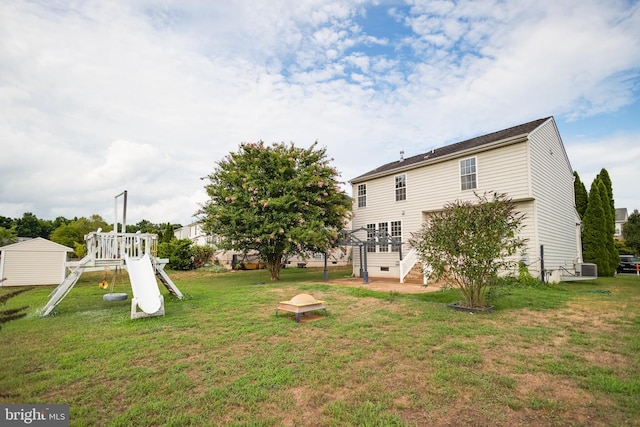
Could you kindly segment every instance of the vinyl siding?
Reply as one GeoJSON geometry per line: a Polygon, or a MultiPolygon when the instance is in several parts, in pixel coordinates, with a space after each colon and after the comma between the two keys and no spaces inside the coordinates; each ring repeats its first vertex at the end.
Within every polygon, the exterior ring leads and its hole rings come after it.
{"type": "MultiPolygon", "coordinates": [[[[354,202],[353,228],[357,229],[371,223],[402,221],[403,255],[411,249],[407,243],[412,233],[419,230],[424,220],[424,213],[442,209],[445,204],[459,200],[475,200],[474,190],[461,191],[460,186],[460,159],[476,157],[477,188],[476,192],[494,191],[505,192],[515,199],[525,199],[530,197],[530,185],[528,170],[527,146],[525,142],[519,143],[445,161],[402,172],[407,174],[407,199],[402,201],[395,201],[395,173],[367,181],[367,206],[359,208],[354,202]]],[[[399,259],[398,252],[380,253],[367,253],[367,258],[369,275],[373,277],[398,277],[399,270],[396,264],[399,259]],[[389,272],[381,272],[379,267],[389,267],[389,272]]],[[[360,266],[359,253],[355,249],[353,254],[354,272],[358,273],[360,266]]],[[[362,232],[357,235],[363,241],[366,237],[366,233],[362,232]]],[[[357,184],[353,189],[355,199],[357,188],[357,184]]],[[[534,227],[531,223],[529,230],[534,227]]]]}
{"type": "Polygon", "coordinates": [[[0,272],[6,280],[2,286],[52,285],[61,283],[65,276],[65,263],[70,249],[45,239],[39,238],[7,246],[2,248],[2,258],[0,264],[0,272]]]}
{"type": "Polygon", "coordinates": [[[5,259],[5,268],[4,275],[7,279],[2,285],[7,286],[51,285],[61,283],[64,278],[64,263],[66,258],[64,253],[58,252],[34,252],[30,253],[24,252],[8,252],[4,255],[5,259]]]}
{"type": "MultiPolygon", "coordinates": [[[[482,147],[477,152],[366,181],[367,189],[367,207],[359,208],[354,204],[353,229],[372,223],[402,221],[402,241],[407,242],[413,232],[418,231],[430,212],[441,210],[445,204],[458,200],[476,200],[473,190],[461,191],[460,186],[460,160],[472,157],[476,158],[477,187],[474,191],[480,194],[490,191],[505,193],[516,202],[518,210],[526,215],[521,236],[527,239],[526,253],[530,263],[530,272],[537,277],[540,273],[540,245],[544,245],[545,269],[559,271],[561,267],[571,270],[576,260],[581,258],[576,230],[577,215],[575,210],[573,188],[573,173],[554,121],[552,117],[524,138],[504,146],[482,147]],[[395,202],[395,176],[401,173],[407,173],[407,200],[395,202]]],[[[398,253],[376,253],[367,253],[369,273],[372,277],[381,276],[398,277],[399,270],[396,264],[399,259],[398,253]],[[390,272],[379,272],[380,267],[389,267],[390,272]]],[[[353,250],[354,273],[358,273],[360,266],[358,250],[353,250]]],[[[406,243],[403,248],[403,255],[411,249],[406,243]]],[[[359,237],[366,240],[366,232],[359,237]]]]}
{"type": "Polygon", "coordinates": [[[532,192],[536,201],[535,206],[537,222],[537,243],[544,246],[545,269],[557,270],[561,267],[572,269],[574,262],[582,257],[578,252],[578,244],[576,232],[577,214],[575,208],[575,200],[573,182],[573,173],[554,121],[550,119],[529,135],[532,178],[532,192]]]}
{"type": "Polygon", "coordinates": [[[523,255],[527,257],[529,262],[529,270],[531,274],[537,277],[539,274],[539,261],[537,239],[537,233],[535,209],[535,201],[516,203],[516,209],[524,215],[523,226],[520,233],[520,237],[526,239],[525,247],[522,254],[514,256],[515,261],[522,259],[523,255]]]}

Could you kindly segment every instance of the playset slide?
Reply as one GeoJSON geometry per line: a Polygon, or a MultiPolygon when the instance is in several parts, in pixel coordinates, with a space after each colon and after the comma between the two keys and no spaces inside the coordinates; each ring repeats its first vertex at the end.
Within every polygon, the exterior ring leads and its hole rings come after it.
{"type": "Polygon", "coordinates": [[[131,315],[132,319],[152,315],[164,315],[164,300],[159,290],[155,275],[154,268],[148,254],[144,254],[140,259],[124,258],[130,279],[133,294],[131,315]],[[141,309],[143,313],[137,312],[136,305],[141,309]]]}

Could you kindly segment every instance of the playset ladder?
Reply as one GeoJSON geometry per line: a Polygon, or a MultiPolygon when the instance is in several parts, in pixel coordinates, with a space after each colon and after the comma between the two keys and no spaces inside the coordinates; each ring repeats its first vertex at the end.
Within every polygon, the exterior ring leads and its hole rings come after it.
{"type": "Polygon", "coordinates": [[[170,293],[179,299],[183,299],[183,295],[164,270],[165,263],[155,264],[155,272],[156,276],[159,280],[166,288],[170,293]]]}
{"type": "Polygon", "coordinates": [[[77,267],[66,277],[60,285],[58,285],[50,295],[50,299],[43,309],[41,316],[48,316],[53,309],[70,291],[77,282],[91,258],[91,256],[87,255],[79,262],[77,267]]]}

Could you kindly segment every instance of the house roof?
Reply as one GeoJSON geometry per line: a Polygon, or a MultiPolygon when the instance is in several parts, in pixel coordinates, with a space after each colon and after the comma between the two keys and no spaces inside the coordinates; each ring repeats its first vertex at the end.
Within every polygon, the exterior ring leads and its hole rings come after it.
{"type": "Polygon", "coordinates": [[[14,250],[17,251],[44,250],[73,252],[73,249],[68,247],[51,241],[40,237],[36,237],[38,238],[31,239],[16,243],[0,247],[0,251],[14,250]]]}
{"type": "Polygon", "coordinates": [[[616,208],[615,211],[615,221],[618,222],[626,222],[628,218],[628,213],[627,208],[616,208]]]}
{"type": "Polygon", "coordinates": [[[546,117],[495,132],[441,147],[424,153],[403,159],[388,163],[355,178],[350,181],[352,183],[360,182],[372,177],[390,174],[397,170],[403,170],[417,167],[426,162],[431,162],[437,159],[479,148],[494,143],[520,136],[528,135],[552,117],[546,117]]]}

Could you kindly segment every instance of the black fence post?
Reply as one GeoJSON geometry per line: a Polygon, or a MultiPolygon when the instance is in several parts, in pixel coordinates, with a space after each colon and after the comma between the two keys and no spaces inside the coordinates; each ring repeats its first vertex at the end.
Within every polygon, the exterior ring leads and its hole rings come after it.
{"type": "Polygon", "coordinates": [[[541,280],[544,284],[546,278],[546,274],[544,264],[544,246],[542,245],[540,245],[540,262],[541,276],[541,280]]]}

